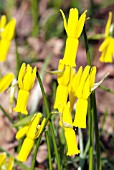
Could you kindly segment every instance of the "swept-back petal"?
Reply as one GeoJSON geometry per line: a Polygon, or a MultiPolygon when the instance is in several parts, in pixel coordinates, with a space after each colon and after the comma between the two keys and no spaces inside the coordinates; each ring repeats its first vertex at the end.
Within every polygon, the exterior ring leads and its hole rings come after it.
{"type": "Polygon", "coordinates": [[[4,92],[9,86],[12,82],[12,81],[14,78],[14,74],[12,73],[7,73],[5,76],[0,79],[0,92],[4,92]]]}
{"type": "Polygon", "coordinates": [[[85,22],[86,18],[86,14],[87,10],[85,11],[84,12],[80,17],[78,21],[75,33],[75,37],[78,38],[79,38],[80,34],[81,35],[85,22]]]}
{"type": "Polygon", "coordinates": [[[67,24],[64,12],[60,9],[60,11],[62,15],[64,23],[64,27],[67,34],[68,31],[67,28],[67,24]]]}
{"type": "Polygon", "coordinates": [[[111,27],[112,16],[112,12],[109,12],[108,20],[106,26],[105,31],[105,35],[108,36],[109,35],[110,25],[111,27]]]}

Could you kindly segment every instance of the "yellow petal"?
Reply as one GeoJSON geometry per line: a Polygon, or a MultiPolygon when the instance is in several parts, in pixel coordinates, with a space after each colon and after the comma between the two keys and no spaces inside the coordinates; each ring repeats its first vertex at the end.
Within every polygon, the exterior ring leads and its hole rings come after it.
{"type": "Polygon", "coordinates": [[[37,130],[37,127],[39,123],[42,116],[42,115],[43,114],[40,113],[36,114],[36,115],[34,119],[33,119],[31,124],[28,129],[27,136],[29,138],[33,139],[34,140],[37,130]]]}
{"type": "Polygon", "coordinates": [[[78,47],[79,42],[78,39],[72,38],[67,38],[66,43],[65,51],[63,60],[65,65],[67,65],[71,67],[75,67],[76,65],[76,58],[78,47]]]}
{"type": "Polygon", "coordinates": [[[71,156],[77,154],[81,153],[80,152],[78,149],[77,145],[76,136],[74,130],[70,128],[64,128],[65,136],[68,149],[67,154],[67,155],[71,156]]]}
{"type": "Polygon", "coordinates": [[[62,75],[57,77],[59,78],[57,79],[59,84],[63,86],[67,86],[70,80],[71,74],[71,67],[67,66],[65,66],[65,69],[62,75]]]}
{"type": "Polygon", "coordinates": [[[84,99],[88,99],[89,96],[91,92],[91,87],[90,80],[90,76],[89,76],[86,81],[83,88],[82,98],[84,99]]]}
{"type": "Polygon", "coordinates": [[[66,104],[68,96],[68,87],[66,86],[59,85],[57,88],[56,92],[56,96],[54,105],[54,109],[58,109],[60,113],[61,112],[62,112],[64,107],[66,104]]]}
{"type": "Polygon", "coordinates": [[[0,29],[5,27],[6,21],[6,16],[4,15],[3,14],[0,20],[0,29]]]}
{"type": "Polygon", "coordinates": [[[4,152],[5,153],[0,153],[0,169],[2,165],[5,164],[6,160],[6,153],[4,152]]]}
{"type": "Polygon", "coordinates": [[[0,92],[2,92],[6,90],[9,86],[14,78],[14,74],[10,73],[7,73],[5,76],[0,79],[0,92]]]}
{"type": "Polygon", "coordinates": [[[81,35],[85,22],[86,18],[86,14],[87,10],[85,11],[84,12],[80,17],[78,22],[77,25],[75,33],[75,37],[78,38],[79,38],[80,34],[81,35]]]}
{"type": "Polygon", "coordinates": [[[67,24],[65,16],[62,10],[60,8],[60,11],[62,15],[64,23],[64,27],[67,34],[67,24]]]}
{"type": "Polygon", "coordinates": [[[17,105],[16,106],[13,110],[16,112],[21,112],[23,114],[27,115],[28,113],[27,108],[26,110],[28,100],[29,98],[29,92],[24,90],[19,90],[17,101],[17,105]]]}
{"type": "Polygon", "coordinates": [[[25,137],[26,132],[27,134],[28,126],[23,126],[25,127],[20,128],[16,134],[16,139],[18,140],[22,138],[24,135],[25,137]]]}
{"type": "Polygon", "coordinates": [[[35,139],[38,138],[42,131],[44,127],[46,120],[46,118],[44,118],[37,132],[36,131],[35,139]]]}
{"type": "Polygon", "coordinates": [[[64,110],[63,111],[62,117],[62,121],[71,125],[72,125],[72,118],[70,110],[70,102],[68,102],[65,106],[64,110]]]}
{"type": "Polygon", "coordinates": [[[108,20],[106,26],[105,31],[105,35],[108,36],[109,35],[110,25],[111,27],[112,16],[112,12],[109,12],[108,20]]]}
{"type": "Polygon", "coordinates": [[[23,63],[19,72],[18,80],[19,86],[19,88],[23,89],[24,85],[23,87],[23,79],[25,72],[26,68],[26,64],[24,63],[23,63]]]}
{"type": "MultiPolygon", "coordinates": [[[[78,11],[75,7],[74,9],[72,8],[71,8],[69,13],[68,24],[68,30],[67,34],[68,32],[68,37],[71,38],[75,38],[75,33],[78,21],[78,11]]],[[[73,49],[73,48],[72,47],[72,49],[73,49]]]]}
{"type": "Polygon", "coordinates": [[[105,50],[107,47],[109,43],[110,45],[110,42],[111,38],[109,37],[105,39],[99,48],[100,53],[101,52],[105,50]]]}
{"type": "Polygon", "coordinates": [[[78,99],[78,100],[76,104],[76,109],[75,118],[73,124],[73,126],[80,128],[86,128],[86,117],[88,105],[88,101],[83,99],[78,99]]]}
{"type": "Polygon", "coordinates": [[[8,41],[11,41],[13,38],[15,30],[16,24],[16,20],[15,19],[11,19],[11,21],[5,26],[4,31],[2,34],[2,39],[4,39],[8,41]]]}
{"type": "Polygon", "coordinates": [[[23,143],[20,151],[17,157],[18,160],[22,162],[26,162],[28,156],[33,146],[34,142],[35,141],[29,138],[25,138],[25,139],[23,143]]]}
{"type": "Polygon", "coordinates": [[[0,62],[5,62],[6,60],[7,55],[10,47],[10,43],[11,45],[10,41],[7,41],[3,39],[1,39],[0,42],[0,62]]]}
{"type": "Polygon", "coordinates": [[[30,89],[32,89],[35,81],[36,75],[36,70],[37,72],[36,68],[35,66],[32,72],[31,78],[31,82],[30,89]]]}
{"type": "Polygon", "coordinates": [[[94,85],[96,76],[96,67],[95,66],[91,68],[90,77],[90,89],[92,89],[94,85]]]}
{"type": "Polygon", "coordinates": [[[82,67],[81,65],[78,71],[75,76],[73,86],[72,86],[74,93],[75,91],[75,96],[77,96],[78,86],[79,86],[82,74],[82,67]]]}
{"type": "Polygon", "coordinates": [[[77,91],[77,97],[80,98],[82,97],[83,89],[84,84],[89,75],[90,67],[91,66],[86,66],[82,74],[79,85],[77,91]]]}

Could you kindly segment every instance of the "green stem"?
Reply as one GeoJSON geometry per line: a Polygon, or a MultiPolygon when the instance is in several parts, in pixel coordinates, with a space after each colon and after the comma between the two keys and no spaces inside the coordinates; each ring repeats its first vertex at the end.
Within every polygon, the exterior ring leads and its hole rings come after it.
{"type": "MultiPolygon", "coordinates": [[[[24,170],[30,170],[30,168],[29,168],[25,165],[21,163],[21,162],[14,158],[14,162],[24,170]]],[[[1,147],[0,146],[0,151],[5,152],[9,158],[10,155],[11,156],[6,150],[1,147]]]]}
{"type": "Polygon", "coordinates": [[[50,146],[49,135],[48,131],[45,131],[46,138],[48,151],[49,163],[49,170],[52,170],[53,169],[52,166],[51,153],[51,148],[50,150],[51,147],[50,146]]]}
{"type": "MultiPolygon", "coordinates": [[[[54,133],[54,128],[53,130],[52,122],[50,122],[49,129],[50,127],[50,132],[51,134],[54,147],[56,157],[57,161],[58,170],[61,170],[61,165],[59,156],[57,147],[56,140],[54,133]]],[[[48,103],[45,92],[43,86],[39,73],[37,71],[37,77],[39,82],[43,97],[44,101],[44,103],[46,111],[46,115],[49,116],[50,114],[49,110],[48,103]]]]}
{"type": "Polygon", "coordinates": [[[11,123],[12,124],[14,124],[14,122],[9,115],[1,105],[0,104],[0,108],[4,114],[8,119],[11,123]]]}
{"type": "Polygon", "coordinates": [[[32,36],[38,36],[38,30],[39,32],[38,27],[38,0],[31,0],[31,10],[33,23],[32,36]]]}
{"type": "MultiPolygon", "coordinates": [[[[89,170],[93,169],[93,157],[94,143],[94,124],[93,126],[94,122],[93,117],[92,100],[92,95],[90,95],[89,100],[88,115],[88,127],[90,144],[89,153],[89,170]]],[[[83,31],[84,35],[85,45],[86,49],[87,61],[89,66],[91,66],[91,60],[89,48],[87,36],[85,26],[84,27],[83,31]]]]}
{"type": "Polygon", "coordinates": [[[101,86],[98,87],[106,91],[112,93],[110,94],[114,94],[114,91],[113,91],[108,88],[104,86],[99,85],[101,86]]]}
{"type": "Polygon", "coordinates": [[[94,114],[93,112],[94,118],[94,123],[95,131],[96,145],[96,149],[97,163],[97,170],[101,170],[102,169],[101,164],[100,148],[100,144],[99,140],[100,142],[99,136],[98,123],[98,119],[96,105],[95,92],[92,93],[93,105],[93,110],[94,114]]]}
{"type": "Polygon", "coordinates": [[[85,27],[84,25],[83,31],[85,44],[86,52],[88,65],[91,66],[91,60],[89,48],[87,36],[85,27]]]}

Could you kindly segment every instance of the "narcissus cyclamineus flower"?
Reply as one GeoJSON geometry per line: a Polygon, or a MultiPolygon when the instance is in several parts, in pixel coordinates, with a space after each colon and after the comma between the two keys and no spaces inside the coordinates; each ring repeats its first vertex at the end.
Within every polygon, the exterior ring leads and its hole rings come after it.
{"type": "Polygon", "coordinates": [[[101,56],[100,57],[100,61],[103,62],[111,62],[109,63],[113,62],[114,50],[114,36],[113,38],[114,35],[111,35],[110,32],[111,26],[112,16],[112,12],[109,12],[109,15],[105,30],[105,39],[99,48],[99,51],[102,52],[101,56]]]}
{"type": "Polygon", "coordinates": [[[64,108],[63,112],[60,119],[60,125],[63,127],[65,135],[67,145],[68,151],[67,150],[67,155],[71,156],[77,154],[81,153],[80,152],[78,149],[77,145],[76,136],[75,132],[73,128],[72,118],[70,110],[70,102],[67,102],[67,103],[64,108]]]}
{"type": "Polygon", "coordinates": [[[7,161],[6,159],[7,157],[5,151],[4,153],[0,153],[0,170],[12,170],[14,162],[14,159],[11,155],[7,161]]]}
{"type": "Polygon", "coordinates": [[[33,87],[36,76],[36,66],[33,70],[32,68],[28,63],[27,67],[25,63],[23,63],[20,70],[18,78],[19,89],[20,87],[17,100],[17,104],[15,108],[14,107],[14,111],[19,112],[21,112],[23,114],[28,114],[28,112],[26,108],[29,97],[29,92],[32,88],[33,87]]]}
{"type": "Polygon", "coordinates": [[[69,14],[68,22],[67,24],[65,16],[62,10],[60,10],[61,13],[63,17],[64,23],[64,27],[67,34],[67,37],[65,51],[63,60],[65,65],[70,65],[68,66],[75,67],[76,65],[76,61],[75,63],[77,52],[79,42],[78,39],[80,36],[82,32],[83,28],[86,18],[86,12],[88,11],[86,11],[81,15],[79,19],[78,18],[78,10],[75,8],[71,8],[69,14]]]}
{"type": "Polygon", "coordinates": [[[13,39],[15,31],[16,23],[16,21],[13,17],[8,23],[7,25],[6,22],[6,16],[3,15],[1,18],[0,23],[0,60],[1,62],[5,62],[6,61],[6,57],[10,47],[11,41],[13,39]]]}
{"type": "Polygon", "coordinates": [[[88,105],[88,97],[89,97],[91,93],[91,89],[93,88],[95,82],[96,72],[96,67],[94,67],[90,68],[90,66],[86,66],[84,70],[85,71],[82,71],[82,67],[80,67],[80,68],[76,75],[75,79],[75,83],[74,87],[75,85],[74,93],[77,99],[78,99],[76,105],[76,109],[75,118],[73,124],[75,126],[81,128],[86,128],[86,117],[88,105]]]}
{"type": "Polygon", "coordinates": [[[12,73],[7,73],[6,75],[1,78],[0,79],[0,93],[5,91],[9,86],[12,82],[14,78],[14,74],[12,73]]]}
{"type": "Polygon", "coordinates": [[[16,135],[16,137],[18,140],[22,138],[22,137],[26,135],[26,138],[25,138],[20,151],[17,157],[18,160],[24,162],[26,162],[28,156],[34,144],[34,140],[39,137],[40,133],[41,133],[45,123],[46,119],[44,118],[41,123],[40,125],[40,120],[42,116],[42,114],[41,113],[37,113],[36,115],[35,113],[32,119],[29,124],[30,125],[25,126],[20,129],[19,130],[16,135]]]}

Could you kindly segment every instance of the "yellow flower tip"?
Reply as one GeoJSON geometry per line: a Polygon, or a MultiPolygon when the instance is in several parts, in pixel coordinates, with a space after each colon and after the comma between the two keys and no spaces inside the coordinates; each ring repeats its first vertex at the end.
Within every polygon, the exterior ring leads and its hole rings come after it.
{"type": "Polygon", "coordinates": [[[77,154],[81,153],[80,152],[78,149],[77,145],[76,136],[74,130],[70,128],[64,128],[65,136],[68,149],[67,154],[67,155],[71,156],[77,154]]]}
{"type": "Polygon", "coordinates": [[[3,14],[0,20],[0,29],[3,29],[3,30],[0,31],[2,32],[4,29],[6,22],[6,16],[4,15],[3,14]]]}
{"type": "Polygon", "coordinates": [[[32,68],[28,63],[27,67],[25,63],[23,63],[20,70],[18,78],[19,85],[20,89],[27,90],[25,91],[30,91],[32,88],[33,87],[36,75],[36,66],[33,70],[32,68]]]}
{"type": "Polygon", "coordinates": [[[0,79],[0,92],[4,92],[9,86],[12,82],[14,78],[14,74],[12,73],[8,73],[0,79]]]}
{"type": "Polygon", "coordinates": [[[67,152],[67,156],[69,156],[78,155],[80,152],[80,150],[76,149],[72,152],[71,150],[71,152],[69,151],[67,152]]]}
{"type": "Polygon", "coordinates": [[[106,37],[109,36],[109,32],[111,24],[112,18],[112,12],[110,11],[109,13],[108,20],[106,25],[105,32],[106,37]]]}
{"type": "Polygon", "coordinates": [[[17,157],[18,160],[22,162],[26,162],[28,156],[33,146],[34,142],[35,141],[29,138],[25,138],[25,139],[23,143],[20,151],[17,157]]]}
{"type": "Polygon", "coordinates": [[[17,105],[16,106],[13,110],[16,112],[21,112],[23,114],[27,115],[28,113],[27,109],[26,109],[29,96],[29,92],[24,90],[19,90],[17,101],[17,105]]]}

